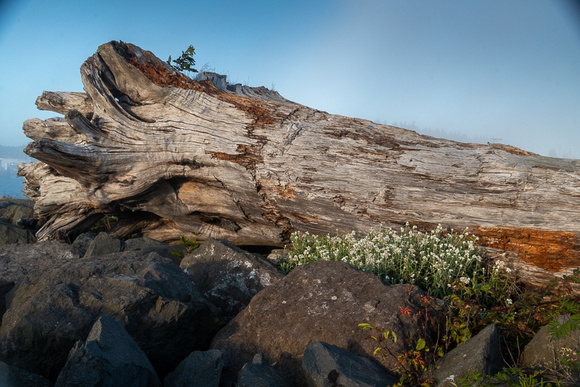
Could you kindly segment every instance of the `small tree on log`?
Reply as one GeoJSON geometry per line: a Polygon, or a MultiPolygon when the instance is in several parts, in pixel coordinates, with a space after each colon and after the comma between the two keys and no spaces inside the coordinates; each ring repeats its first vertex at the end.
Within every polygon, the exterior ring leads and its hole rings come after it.
{"type": "Polygon", "coordinates": [[[183,51],[180,57],[172,61],[171,54],[169,57],[167,63],[173,68],[180,71],[185,71],[195,73],[199,71],[193,67],[195,65],[195,61],[193,57],[195,54],[195,48],[191,45],[186,49],[188,50],[183,51]]]}

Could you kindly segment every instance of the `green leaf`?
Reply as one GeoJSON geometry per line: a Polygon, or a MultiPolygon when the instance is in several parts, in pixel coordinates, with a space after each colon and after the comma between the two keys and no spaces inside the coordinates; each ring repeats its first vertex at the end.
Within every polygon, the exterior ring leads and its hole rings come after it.
{"type": "Polygon", "coordinates": [[[424,339],[420,338],[417,343],[416,348],[417,351],[419,351],[425,348],[426,343],[424,339]]]}
{"type": "Polygon", "coordinates": [[[361,323],[357,325],[361,328],[363,328],[364,331],[369,330],[374,328],[369,324],[367,323],[361,323]]]}
{"type": "Polygon", "coordinates": [[[382,349],[381,347],[378,347],[374,350],[373,355],[376,356],[376,354],[380,352],[382,349]]]}

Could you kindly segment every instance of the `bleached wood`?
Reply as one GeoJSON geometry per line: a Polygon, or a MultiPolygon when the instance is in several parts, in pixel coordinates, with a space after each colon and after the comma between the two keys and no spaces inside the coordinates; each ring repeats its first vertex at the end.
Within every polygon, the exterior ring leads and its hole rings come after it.
{"type": "Polygon", "coordinates": [[[44,91],[42,95],[36,99],[36,105],[39,110],[48,110],[63,114],[63,115],[72,109],[80,111],[83,115],[88,116],[92,115],[93,109],[93,104],[92,102],[86,93],[78,92],[56,92],[44,91]]]}
{"type": "MultiPolygon", "coordinates": [[[[122,236],[137,232],[159,240],[174,240],[191,232],[201,233],[198,238],[221,237],[240,245],[283,245],[292,231],[307,231],[318,234],[356,231],[362,233],[380,226],[398,226],[408,222],[429,230],[439,224],[457,229],[477,226],[482,237],[488,228],[565,232],[577,236],[580,231],[580,161],[544,157],[501,144],[467,144],[420,135],[409,130],[331,114],[294,103],[269,90],[236,85],[220,90],[209,81],[195,82],[174,71],[148,51],[119,41],[102,45],[80,68],[86,93],[43,94],[38,105],[64,113],[67,121],[27,121],[25,133],[35,140],[25,151],[42,163],[21,172],[26,177],[29,196],[35,200],[37,211],[51,219],[38,233],[39,239],[73,238],[99,216],[110,213],[122,219],[116,234],[122,236]]],[[[563,272],[580,263],[578,243],[574,242],[564,264],[550,270],[563,272]]],[[[544,267],[558,257],[533,257],[532,264],[544,267]]]]}

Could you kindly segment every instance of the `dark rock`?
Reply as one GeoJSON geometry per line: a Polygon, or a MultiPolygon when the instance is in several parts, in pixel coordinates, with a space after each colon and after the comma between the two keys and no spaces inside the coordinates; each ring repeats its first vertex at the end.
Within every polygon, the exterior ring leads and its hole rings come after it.
{"type": "Polygon", "coordinates": [[[262,289],[279,281],[283,276],[273,264],[258,255],[247,252],[224,240],[209,239],[190,254],[184,257],[180,266],[191,278],[204,297],[221,309],[220,315],[225,321],[229,321],[245,308],[252,298],[262,289]]]}
{"type": "Polygon", "coordinates": [[[124,245],[124,251],[134,251],[151,252],[155,252],[164,257],[169,258],[177,264],[179,264],[179,260],[180,261],[174,253],[174,252],[178,251],[184,253],[186,248],[181,246],[172,245],[149,238],[145,237],[140,237],[127,240],[124,245]]]}
{"type": "Polygon", "coordinates": [[[37,270],[52,266],[57,266],[77,259],[81,256],[80,251],[72,246],[62,242],[54,241],[47,241],[25,245],[9,245],[0,247],[0,279],[9,282],[13,282],[17,283],[27,275],[37,270]]]}
{"type": "Polygon", "coordinates": [[[32,202],[25,202],[21,203],[16,203],[8,205],[4,208],[0,209],[0,217],[7,220],[14,225],[17,225],[19,219],[24,218],[34,218],[34,211],[32,202]]]}
{"type": "Polygon", "coordinates": [[[136,238],[128,239],[125,243],[124,251],[148,251],[151,249],[170,247],[175,247],[159,241],[150,238],[144,237],[138,237],[136,238]]]}
{"type": "MultiPolygon", "coordinates": [[[[409,285],[399,285],[385,286],[378,277],[361,271],[345,263],[339,262],[315,262],[295,269],[283,279],[263,290],[254,297],[248,306],[217,334],[210,347],[224,351],[227,378],[236,373],[249,361],[255,353],[263,353],[281,375],[288,380],[296,380],[298,385],[306,383],[301,368],[302,357],[308,345],[314,341],[323,341],[364,357],[372,358],[377,343],[367,339],[368,332],[363,331],[357,324],[368,323],[375,327],[393,330],[398,338],[397,343],[389,343],[393,353],[399,354],[411,349],[411,338],[423,337],[417,314],[426,295],[419,288],[409,285]],[[409,309],[409,315],[401,313],[401,309],[409,309]]],[[[391,372],[399,367],[397,360],[388,357],[379,361],[391,372]]],[[[426,331],[432,333],[431,326],[426,331]]]]}
{"type": "Polygon", "coordinates": [[[503,363],[498,333],[495,324],[491,324],[476,335],[448,353],[434,364],[429,367],[427,375],[437,380],[438,382],[437,386],[454,386],[463,377],[472,373],[477,372],[486,375],[493,375],[501,370],[503,363]]]}
{"type": "Polygon", "coordinates": [[[38,222],[38,220],[33,218],[19,218],[17,221],[17,226],[24,228],[34,229],[36,226],[38,222]]]}
{"type": "Polygon", "coordinates": [[[369,359],[355,355],[336,346],[318,341],[309,344],[304,354],[302,361],[302,366],[307,378],[309,386],[314,387],[346,386],[359,387],[382,387],[394,385],[399,379],[387,373],[381,366],[369,359]]]}
{"type": "Polygon", "coordinates": [[[160,381],[147,357],[127,332],[122,323],[118,322],[104,315],[95,322],[84,344],[82,341],[77,342],[71,351],[65,366],[60,373],[56,382],[55,386],[81,386],[85,387],[98,386],[135,386],[152,387],[161,386],[160,381]]]}
{"type": "Polygon", "coordinates": [[[105,232],[100,232],[91,242],[83,258],[87,258],[97,256],[121,252],[123,249],[123,242],[116,238],[111,237],[105,232]]]}
{"type": "MultiPolygon", "coordinates": [[[[526,368],[535,369],[539,371],[548,370],[560,370],[564,367],[561,362],[562,356],[565,354],[572,363],[578,363],[580,360],[576,354],[580,349],[580,330],[571,330],[568,334],[561,338],[553,338],[549,330],[549,325],[543,327],[536,333],[531,341],[527,344],[522,353],[520,361],[521,367],[526,368]]],[[[560,316],[555,320],[560,324],[564,324],[570,321],[570,316],[560,316]]],[[[572,370],[571,377],[576,380],[580,380],[580,369],[572,370]]]]}
{"type": "Polygon", "coordinates": [[[0,386],[5,387],[52,387],[52,383],[41,376],[10,366],[3,362],[0,362],[0,386]]]}
{"type": "Polygon", "coordinates": [[[143,237],[132,238],[124,242],[111,236],[104,232],[97,234],[89,232],[80,235],[76,238],[72,245],[82,251],[86,258],[93,256],[115,253],[122,251],[139,251],[144,253],[155,252],[164,257],[172,259],[175,263],[179,263],[172,251],[185,251],[184,247],[172,245],[149,238],[143,237]]]}
{"type": "Polygon", "coordinates": [[[0,359],[10,364],[44,376],[50,380],[55,380],[75,342],[84,339],[98,317],[108,315],[122,322],[129,333],[148,356],[161,378],[172,370],[193,350],[206,349],[218,326],[212,306],[201,296],[187,275],[180,270],[173,262],[154,253],[126,252],[67,262],[59,266],[53,266],[33,272],[14,289],[12,303],[6,312],[0,330],[0,359]]]}
{"type": "Polygon", "coordinates": [[[34,204],[31,200],[27,199],[21,199],[9,197],[0,196],[0,217],[2,217],[2,210],[12,205],[18,205],[26,207],[31,207],[31,209],[34,205],[34,204]]]}
{"type": "Polygon", "coordinates": [[[6,297],[9,292],[14,286],[14,282],[7,281],[0,279],[0,327],[1,325],[1,321],[2,317],[6,310],[7,304],[6,297]]]}
{"type": "Polygon", "coordinates": [[[87,232],[82,234],[81,234],[77,237],[76,238],[72,244],[72,245],[80,251],[81,256],[84,256],[89,247],[95,238],[98,235],[92,232],[87,232]]]}
{"type": "Polygon", "coordinates": [[[253,359],[252,363],[246,363],[238,374],[237,387],[253,387],[257,386],[264,387],[287,387],[291,385],[285,381],[266,360],[263,354],[256,354],[253,359]]]}
{"type": "Polygon", "coordinates": [[[188,357],[182,361],[176,369],[165,378],[164,383],[164,387],[182,387],[195,386],[206,387],[219,386],[222,371],[224,364],[221,351],[217,350],[211,350],[207,351],[194,351],[188,357]]]}
{"type": "Polygon", "coordinates": [[[24,229],[13,224],[6,220],[0,219],[0,246],[3,246],[13,244],[28,244],[36,242],[36,238],[34,234],[30,230],[24,229]]]}

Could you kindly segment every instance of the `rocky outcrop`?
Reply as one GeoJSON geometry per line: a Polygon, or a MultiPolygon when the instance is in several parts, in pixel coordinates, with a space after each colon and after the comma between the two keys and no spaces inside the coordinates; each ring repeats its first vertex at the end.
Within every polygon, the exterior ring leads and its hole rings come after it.
{"type": "Polygon", "coordinates": [[[499,335],[495,325],[491,324],[485,328],[475,336],[458,347],[448,353],[429,368],[427,375],[438,381],[437,387],[449,387],[456,386],[458,381],[465,376],[477,372],[483,375],[493,375],[501,370],[503,363],[499,339],[499,335]]]}
{"type": "Polygon", "coordinates": [[[5,363],[0,361],[0,386],[5,387],[52,387],[53,385],[50,381],[38,375],[10,366],[5,363]]]}
{"type": "MultiPolygon", "coordinates": [[[[373,356],[377,345],[357,324],[364,323],[395,332],[398,341],[387,345],[397,355],[413,347],[416,339],[424,335],[420,313],[426,294],[411,285],[385,285],[376,277],[341,262],[319,262],[299,267],[282,279],[262,257],[241,250],[225,241],[209,241],[184,260],[182,269],[174,260],[161,256],[158,252],[168,253],[174,247],[143,238],[119,242],[113,238],[93,235],[83,237],[72,245],[55,242],[0,247],[0,297],[7,301],[0,331],[0,386],[45,386],[58,379],[57,385],[88,385],[114,379],[116,385],[126,385],[120,378],[129,377],[138,385],[156,385],[162,379],[165,386],[184,385],[256,386],[283,387],[313,385],[387,385],[394,380],[398,363],[394,358],[373,356]],[[224,327],[220,316],[227,316],[225,304],[216,307],[208,299],[214,293],[220,296],[212,298],[217,304],[223,303],[228,294],[237,295],[249,290],[253,291],[238,299],[241,311],[224,327]],[[91,245],[101,241],[116,247],[105,254],[86,253],[91,245]]],[[[442,385],[474,371],[493,374],[499,368],[498,331],[491,325],[431,366],[430,375],[442,385]]],[[[531,367],[553,367],[563,350],[578,351],[576,333],[553,342],[545,327],[524,351],[521,363],[531,367]]],[[[432,302],[441,307],[430,315],[436,320],[443,308],[439,299],[432,302]]],[[[427,325],[427,340],[435,335],[427,325]]]]}
{"type": "Polygon", "coordinates": [[[164,383],[164,387],[181,387],[190,386],[219,387],[222,371],[224,364],[221,351],[217,350],[210,350],[208,351],[194,351],[185,359],[181,362],[175,370],[165,377],[164,383]]]}
{"type": "Polygon", "coordinates": [[[3,267],[0,271],[0,279],[9,282],[18,283],[27,276],[33,272],[54,266],[59,266],[67,263],[76,261],[82,256],[80,250],[68,244],[58,241],[48,241],[46,242],[40,242],[28,245],[9,245],[0,247],[0,267],[3,267]]]}
{"type": "Polygon", "coordinates": [[[0,218],[7,219],[11,224],[17,225],[20,219],[34,218],[34,214],[33,203],[30,201],[13,201],[2,199],[0,202],[0,218]]]}
{"type": "Polygon", "coordinates": [[[171,371],[193,350],[206,348],[219,325],[213,312],[215,308],[201,296],[187,275],[180,270],[172,261],[155,253],[125,252],[103,256],[74,260],[32,272],[19,282],[14,290],[10,306],[4,315],[0,332],[0,360],[7,361],[11,364],[54,380],[64,365],[69,351],[76,341],[85,339],[94,322],[102,315],[110,316],[122,322],[127,330],[147,355],[161,377],[171,371]]]}
{"type": "Polygon", "coordinates": [[[190,277],[196,285],[201,294],[220,309],[220,317],[227,321],[233,319],[240,311],[244,309],[255,295],[264,288],[273,284],[280,280],[283,276],[273,264],[257,254],[252,254],[241,249],[224,240],[209,239],[181,261],[180,266],[190,277]]]}
{"type": "Polygon", "coordinates": [[[580,330],[570,329],[571,325],[571,316],[559,316],[555,321],[560,328],[554,327],[558,330],[562,330],[563,326],[568,325],[567,332],[560,337],[556,337],[550,330],[550,326],[546,326],[542,327],[530,342],[526,346],[521,355],[520,362],[522,367],[534,369],[538,371],[545,371],[547,370],[552,372],[556,370],[567,369],[573,379],[580,383],[580,369],[570,369],[562,364],[562,358],[565,356],[572,363],[576,363],[580,362],[580,358],[577,354],[580,350],[580,330]]]}
{"type": "Polygon", "coordinates": [[[268,362],[263,354],[256,354],[251,363],[246,363],[240,371],[238,375],[237,383],[237,387],[252,387],[256,386],[265,387],[289,387],[293,384],[282,378],[268,362]]]}
{"type": "Polygon", "coordinates": [[[57,266],[80,258],[80,252],[75,247],[59,241],[48,241],[25,245],[13,244],[0,247],[0,318],[3,316],[6,309],[10,304],[12,296],[9,291],[29,274],[35,271],[43,269],[52,266],[57,266]]]}
{"type": "MultiPolygon", "coordinates": [[[[393,330],[399,339],[390,348],[395,353],[402,353],[409,349],[411,338],[424,337],[417,316],[425,293],[412,285],[398,285],[386,286],[375,276],[361,271],[345,263],[339,262],[317,262],[296,268],[282,280],[258,293],[244,310],[216,335],[210,347],[222,350],[226,361],[226,370],[232,378],[257,353],[262,353],[286,379],[297,381],[298,385],[305,383],[301,365],[303,353],[312,341],[323,341],[367,358],[374,358],[375,342],[366,338],[367,334],[357,324],[368,323],[375,327],[393,330]],[[408,314],[400,312],[408,310],[408,314]]],[[[397,359],[387,358],[380,361],[387,370],[394,371],[398,366],[397,359]]]]}
{"type": "Polygon", "coordinates": [[[98,319],[93,326],[85,342],[78,341],[71,351],[64,367],[61,371],[54,387],[77,386],[89,387],[106,386],[129,386],[160,387],[161,383],[152,365],[147,357],[127,332],[122,323],[118,322],[107,316],[103,316],[98,319]]]}
{"type": "Polygon", "coordinates": [[[33,232],[29,230],[15,225],[5,220],[0,219],[0,246],[8,245],[13,244],[27,244],[36,242],[36,238],[33,232]]]}
{"type": "Polygon", "coordinates": [[[33,203],[28,200],[0,198],[0,246],[15,244],[27,244],[36,242],[35,234],[37,221],[34,217],[33,203]]]}
{"type": "Polygon", "coordinates": [[[367,387],[392,386],[398,382],[398,379],[386,372],[381,366],[367,358],[360,357],[338,347],[318,341],[310,343],[304,353],[302,364],[309,386],[315,387],[338,386],[367,387]]]}
{"type": "Polygon", "coordinates": [[[171,245],[148,238],[144,237],[136,237],[123,241],[117,238],[110,236],[107,232],[102,232],[95,234],[90,232],[81,235],[76,238],[72,245],[80,249],[83,253],[83,258],[88,258],[94,256],[98,256],[126,251],[138,251],[142,253],[154,252],[164,257],[172,259],[175,262],[179,262],[174,253],[179,252],[183,253],[186,248],[179,246],[171,245]]]}

